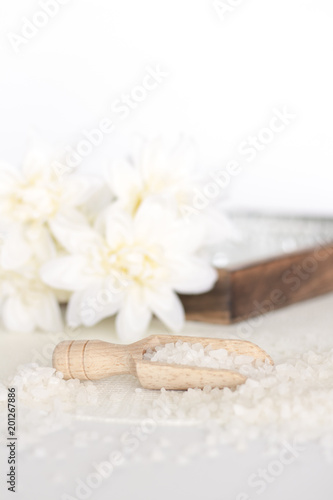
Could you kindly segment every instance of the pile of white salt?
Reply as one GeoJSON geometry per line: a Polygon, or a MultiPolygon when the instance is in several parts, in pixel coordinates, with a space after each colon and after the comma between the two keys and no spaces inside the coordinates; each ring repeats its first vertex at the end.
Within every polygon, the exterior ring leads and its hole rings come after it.
{"type": "Polygon", "coordinates": [[[177,419],[184,422],[190,420],[205,422],[210,425],[215,422],[213,426],[214,432],[211,437],[221,443],[231,442],[241,444],[253,439],[264,436],[269,442],[280,442],[286,439],[296,439],[302,443],[318,439],[323,447],[333,448],[333,349],[320,353],[310,351],[272,366],[268,362],[256,361],[250,357],[231,354],[222,349],[213,351],[210,346],[205,348],[201,345],[178,342],[157,347],[155,351],[149,350],[144,357],[150,361],[204,367],[236,370],[247,376],[247,380],[235,390],[206,387],[202,390],[198,389],[190,389],[184,392],[161,390],[159,402],[162,407],[167,408],[168,419],[177,419]]]}
{"type": "MultiPolygon", "coordinates": [[[[297,440],[303,443],[316,440],[326,449],[333,449],[333,348],[319,352],[309,351],[286,358],[280,363],[273,365],[260,361],[254,361],[251,357],[229,354],[223,349],[215,350],[201,345],[178,342],[157,347],[155,351],[147,351],[144,357],[153,363],[157,361],[185,365],[237,370],[248,378],[234,390],[206,387],[202,390],[193,388],[186,391],[148,391],[137,388],[133,379],[132,398],[140,412],[135,416],[142,419],[154,418],[156,422],[184,424],[191,422],[200,423],[211,430],[210,437],[218,446],[222,443],[233,443],[240,445],[257,438],[262,438],[271,443],[281,443],[284,439],[297,440]],[[165,409],[160,420],[156,416],[155,406],[165,409]]],[[[16,386],[21,418],[21,431],[24,424],[27,430],[39,428],[48,433],[66,425],[67,416],[74,418],[83,410],[89,413],[89,408],[98,407],[99,417],[108,417],[108,412],[114,405],[114,391],[106,390],[112,379],[102,384],[72,380],[66,381],[53,368],[45,368],[34,364],[21,366],[8,382],[8,386],[16,386]]],[[[0,403],[6,405],[7,389],[3,384],[0,388],[0,403]]]]}

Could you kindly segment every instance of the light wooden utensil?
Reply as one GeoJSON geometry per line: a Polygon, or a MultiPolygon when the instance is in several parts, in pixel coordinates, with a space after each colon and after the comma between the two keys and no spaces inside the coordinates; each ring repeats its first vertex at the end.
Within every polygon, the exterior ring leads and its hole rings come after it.
{"type": "Polygon", "coordinates": [[[158,345],[163,345],[180,341],[191,343],[201,343],[204,347],[209,345],[214,349],[224,349],[231,353],[251,356],[255,359],[266,360],[273,364],[272,360],[268,354],[256,345],[247,341],[182,336],[154,335],[129,345],[114,344],[98,340],[63,341],[56,346],[53,355],[53,367],[64,374],[65,379],[76,378],[80,380],[96,380],[120,374],[131,374],[137,377],[142,387],[149,389],[160,389],[185,390],[189,388],[201,388],[208,386],[221,388],[226,387],[233,388],[246,381],[246,377],[236,371],[220,369],[205,368],[155,362],[143,359],[143,355],[148,348],[154,349],[158,345]]]}

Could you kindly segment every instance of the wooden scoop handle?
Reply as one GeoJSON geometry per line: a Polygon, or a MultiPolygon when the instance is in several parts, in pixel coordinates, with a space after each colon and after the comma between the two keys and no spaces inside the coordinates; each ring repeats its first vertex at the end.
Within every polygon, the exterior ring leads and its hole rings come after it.
{"type": "Polygon", "coordinates": [[[153,348],[170,342],[185,341],[192,343],[198,342],[205,346],[210,345],[215,349],[225,349],[229,352],[251,356],[255,359],[259,359],[274,364],[266,352],[251,342],[238,340],[194,337],[158,336],[153,335],[129,345],[121,345],[97,340],[63,341],[56,346],[53,355],[53,365],[55,369],[63,373],[65,379],[76,378],[80,380],[97,380],[119,374],[130,374],[137,376],[142,386],[149,389],[157,389],[164,387],[168,389],[183,390],[192,387],[202,387],[209,385],[216,387],[234,387],[245,382],[246,378],[236,371],[187,366],[173,365],[148,361],[143,359],[143,354],[149,347],[153,348]]]}
{"type": "Polygon", "coordinates": [[[64,341],[58,344],[55,349],[53,355],[53,367],[64,374],[65,379],[76,378],[80,380],[95,380],[104,378],[118,374],[126,374],[135,372],[134,363],[128,346],[125,346],[97,340],[84,340],[82,341],[64,341]]]}

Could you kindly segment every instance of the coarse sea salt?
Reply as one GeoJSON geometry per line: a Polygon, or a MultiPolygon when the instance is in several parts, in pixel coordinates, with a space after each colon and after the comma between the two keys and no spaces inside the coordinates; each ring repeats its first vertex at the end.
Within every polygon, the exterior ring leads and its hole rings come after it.
{"type": "MultiPolygon", "coordinates": [[[[67,426],[74,415],[82,409],[97,404],[97,389],[91,381],[81,383],[77,380],[63,380],[63,374],[50,367],[42,367],[35,363],[19,366],[13,377],[8,381],[7,386],[16,388],[16,398],[19,405],[20,423],[20,438],[25,445],[38,440],[38,437],[60,429],[67,426]]],[[[7,390],[4,384],[0,384],[0,402],[5,402],[7,398],[7,390]]]]}
{"type": "MultiPolygon", "coordinates": [[[[285,439],[297,440],[302,443],[317,439],[325,449],[332,448],[333,440],[333,349],[320,353],[310,351],[296,356],[276,365],[271,365],[266,362],[256,361],[247,356],[239,356],[206,348],[199,344],[192,345],[179,342],[158,347],[147,352],[145,358],[153,362],[175,363],[184,365],[237,370],[247,376],[247,381],[234,390],[206,387],[202,389],[189,389],[183,392],[162,389],[156,405],[165,409],[169,420],[206,422],[207,426],[214,430],[210,436],[211,443],[235,443],[240,446],[253,439],[263,437],[270,443],[281,443],[285,439]]],[[[150,409],[147,414],[154,415],[150,409]]]]}
{"type": "Polygon", "coordinates": [[[244,355],[239,355],[235,353],[231,353],[224,349],[213,349],[211,345],[205,346],[199,343],[191,344],[187,342],[179,341],[175,343],[168,343],[164,345],[158,345],[153,349],[150,348],[144,353],[143,358],[152,362],[159,362],[171,364],[177,364],[190,366],[203,367],[215,369],[223,369],[236,370],[242,373],[246,374],[258,367],[263,365],[262,361],[255,361],[253,357],[244,355]]]}
{"type": "MultiPolygon", "coordinates": [[[[204,441],[196,442],[200,454],[215,455],[222,444],[231,443],[241,448],[253,439],[262,438],[268,445],[277,446],[286,441],[305,443],[315,440],[330,454],[333,446],[333,348],[327,348],[319,352],[314,349],[303,353],[280,355],[280,362],[274,365],[256,361],[249,357],[229,354],[222,350],[215,350],[198,344],[174,343],[146,353],[144,357],[152,362],[156,361],[225,369],[236,369],[248,377],[246,382],[234,390],[206,387],[202,390],[193,388],[186,391],[157,391],[137,390],[137,380],[128,376],[122,376],[99,382],[80,382],[76,380],[65,381],[60,373],[53,369],[31,364],[20,367],[6,385],[16,387],[20,411],[20,437],[25,430],[31,441],[38,441],[38,436],[66,427],[77,417],[88,416],[93,419],[97,408],[99,418],[111,419],[116,415],[119,421],[119,415],[114,412],[116,406],[121,413],[121,417],[131,425],[132,419],[153,419],[158,424],[172,423],[180,426],[191,423],[200,424],[206,433],[204,441]]],[[[0,403],[5,407],[7,395],[6,386],[0,386],[0,403]]],[[[83,441],[90,442],[87,436],[83,441]]],[[[157,461],[162,457],[156,455],[157,461]]],[[[82,441],[81,437],[74,442],[82,441]]]]}

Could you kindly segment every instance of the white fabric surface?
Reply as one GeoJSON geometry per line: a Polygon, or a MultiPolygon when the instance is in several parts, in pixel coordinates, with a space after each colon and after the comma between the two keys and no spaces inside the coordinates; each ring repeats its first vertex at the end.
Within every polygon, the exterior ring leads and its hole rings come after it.
{"type": "MultiPolygon", "coordinates": [[[[266,466],[275,458],[264,456],[265,443],[256,441],[242,454],[234,448],[225,445],[218,448],[210,444],[207,430],[184,419],[170,420],[158,422],[155,431],[141,442],[137,450],[87,497],[100,500],[114,498],[127,500],[137,498],[164,500],[173,496],[180,499],[241,499],[240,493],[245,492],[250,499],[259,496],[248,485],[248,477],[261,466],[266,466]]],[[[47,433],[41,436],[39,430],[30,428],[30,439],[26,441],[24,422],[19,420],[19,492],[15,495],[18,500],[79,498],[75,493],[78,478],[84,481],[94,469],[94,464],[104,461],[111,450],[118,450],[121,437],[127,432],[133,432],[147,415],[146,408],[159,394],[153,391],[134,392],[138,385],[137,380],[129,376],[121,376],[96,383],[103,403],[93,408],[86,408],[79,414],[73,414],[64,428],[54,433],[47,433]]],[[[278,362],[286,356],[312,349],[320,351],[333,347],[332,317],[333,293],[267,315],[260,326],[253,331],[250,340],[260,345],[278,362]]],[[[309,445],[294,464],[289,465],[273,484],[267,484],[267,496],[269,500],[294,498],[294,494],[306,500],[312,500],[319,488],[323,500],[331,498],[331,465],[327,463],[316,445],[309,445]]],[[[40,359],[47,366],[51,361],[52,344],[61,339],[38,332],[27,336],[2,332],[0,336],[1,368],[0,376],[3,381],[14,372],[18,364],[40,359]]],[[[222,326],[188,322],[182,334],[213,337],[238,338],[239,325],[222,326]]],[[[92,329],[86,329],[76,334],[75,338],[96,338],[112,341],[116,340],[112,320],[108,320],[92,329]]],[[[159,322],[153,321],[149,333],[167,333],[159,322]]],[[[6,449],[2,447],[0,462],[5,463],[6,449]]],[[[0,489],[4,488],[6,498],[10,498],[1,482],[0,489]]]]}
{"type": "MultiPolygon", "coordinates": [[[[321,351],[333,347],[333,343],[331,311],[333,303],[333,293],[325,296],[288,307],[265,316],[261,324],[251,330],[251,334],[246,339],[256,343],[269,353],[275,362],[281,362],[284,358],[313,349],[321,351]]],[[[97,339],[113,342],[119,342],[116,336],[113,319],[108,319],[91,328],[83,328],[77,331],[74,335],[35,333],[27,335],[4,332],[0,333],[1,364],[0,381],[5,381],[15,370],[18,365],[33,362],[46,366],[52,366],[52,351],[58,341],[66,339],[97,339]]],[[[158,397],[158,392],[145,390],[138,394],[134,392],[140,385],[135,377],[123,375],[95,382],[98,389],[105,402],[102,408],[87,408],[85,416],[90,417],[97,416],[112,421],[127,419],[129,421],[146,416],[141,410],[145,402],[149,402],[158,397]]],[[[182,335],[228,338],[244,338],[241,328],[243,323],[228,325],[218,325],[195,322],[186,322],[182,335]]],[[[158,321],[154,319],[147,334],[168,334],[165,327],[158,321]]]]}
{"type": "MultiPolygon", "coordinates": [[[[270,314],[266,315],[260,325],[251,329],[251,333],[247,338],[267,351],[276,362],[280,362],[286,357],[301,353],[311,349],[320,351],[333,347],[331,311],[333,303],[333,293],[310,301],[303,302],[270,314]]],[[[5,381],[15,370],[18,365],[33,362],[46,366],[52,366],[52,352],[54,347],[60,340],[69,339],[98,339],[113,342],[119,342],[116,336],[113,319],[109,319],[91,328],[82,328],[73,335],[36,333],[27,335],[2,332],[0,336],[1,364],[0,381],[5,381]]],[[[99,392],[104,402],[103,406],[98,408],[86,408],[84,416],[104,418],[110,421],[132,421],[147,416],[144,412],[145,404],[158,397],[158,392],[145,390],[136,395],[135,389],[141,386],[135,377],[123,375],[95,382],[99,392]]],[[[243,324],[223,325],[217,325],[195,322],[187,322],[182,334],[187,335],[226,338],[244,338],[241,328],[243,324]]],[[[158,321],[154,319],[147,334],[168,334],[164,326],[158,321]]]]}

